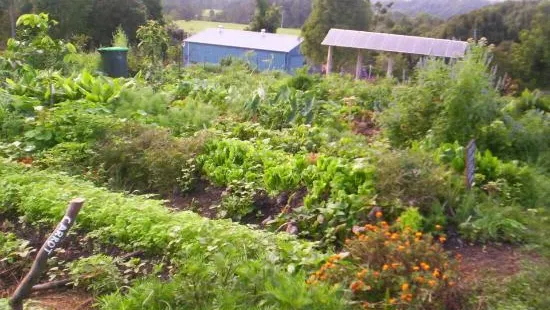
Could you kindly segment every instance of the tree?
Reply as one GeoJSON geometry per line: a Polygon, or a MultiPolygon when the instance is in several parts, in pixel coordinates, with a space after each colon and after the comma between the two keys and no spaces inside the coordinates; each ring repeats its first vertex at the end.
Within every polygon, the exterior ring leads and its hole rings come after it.
{"type": "Polygon", "coordinates": [[[160,0],[142,0],[147,9],[147,19],[150,20],[156,20],[162,23],[164,22],[162,9],[162,5],[160,0]]]}
{"type": "Polygon", "coordinates": [[[537,11],[531,25],[531,29],[522,31],[520,35],[520,43],[513,44],[512,49],[512,60],[515,71],[524,82],[526,86],[534,88],[538,87],[545,88],[550,88],[550,24],[547,17],[550,16],[550,1],[543,1],[538,7],[537,11]]]}
{"type": "Polygon", "coordinates": [[[247,29],[253,31],[260,32],[263,28],[267,32],[271,33],[275,33],[281,22],[281,14],[280,7],[276,5],[269,5],[267,0],[256,0],[256,11],[253,19],[247,29]]]}
{"type": "Polygon", "coordinates": [[[145,24],[147,20],[147,8],[141,0],[95,0],[93,8],[93,14],[88,15],[88,20],[91,30],[91,36],[96,45],[102,45],[106,46],[110,45],[113,33],[120,24],[131,41],[135,41],[137,28],[141,25],[145,24]]]}
{"type": "Polygon", "coordinates": [[[53,29],[51,33],[53,37],[63,38],[67,39],[78,34],[90,35],[91,29],[91,25],[87,22],[90,15],[94,14],[92,1],[88,0],[35,0],[34,5],[34,10],[40,12],[47,12],[52,19],[56,20],[60,23],[53,29]]]}
{"type": "MultiPolygon", "coordinates": [[[[313,10],[302,29],[302,35],[304,39],[302,46],[303,53],[312,61],[316,63],[325,63],[328,48],[320,44],[331,28],[347,29],[364,31],[369,29],[372,16],[371,6],[369,0],[315,0],[313,10]]],[[[342,65],[346,60],[350,60],[356,52],[349,49],[335,48],[334,61],[336,65],[342,65]]]]}

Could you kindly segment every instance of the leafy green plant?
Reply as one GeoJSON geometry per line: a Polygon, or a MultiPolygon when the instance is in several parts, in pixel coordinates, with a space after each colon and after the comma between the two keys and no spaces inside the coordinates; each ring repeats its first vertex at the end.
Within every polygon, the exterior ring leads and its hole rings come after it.
{"type": "Polygon", "coordinates": [[[101,254],[79,259],[71,263],[69,267],[70,271],[70,276],[75,286],[79,287],[83,287],[95,294],[99,294],[117,291],[123,283],[123,279],[121,274],[112,257],[101,254]]]}
{"type": "Polygon", "coordinates": [[[15,263],[20,263],[30,258],[30,254],[35,251],[35,250],[28,246],[30,242],[26,240],[22,240],[18,238],[12,233],[8,233],[0,232],[0,257],[2,257],[0,260],[0,267],[5,268],[15,263]]]}
{"type": "Polygon", "coordinates": [[[257,190],[254,183],[247,183],[240,181],[232,181],[228,186],[226,190],[222,196],[222,200],[219,206],[217,206],[218,211],[217,216],[221,218],[230,218],[238,222],[243,217],[253,212],[254,210],[254,200],[257,190]]]}
{"type": "Polygon", "coordinates": [[[129,39],[121,25],[119,25],[116,30],[113,34],[112,45],[114,47],[123,47],[128,48],[129,46],[129,39]]]}
{"type": "Polygon", "coordinates": [[[401,229],[404,230],[408,228],[414,231],[421,231],[423,226],[423,222],[424,220],[418,209],[419,208],[408,208],[403,212],[401,213],[398,219],[398,224],[401,229]]]}

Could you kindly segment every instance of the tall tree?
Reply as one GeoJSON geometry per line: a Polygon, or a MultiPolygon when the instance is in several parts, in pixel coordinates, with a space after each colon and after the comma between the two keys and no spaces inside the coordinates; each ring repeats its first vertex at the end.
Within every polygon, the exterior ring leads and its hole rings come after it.
{"type": "Polygon", "coordinates": [[[515,43],[512,47],[512,62],[518,76],[525,82],[526,86],[533,88],[539,87],[546,89],[550,89],[550,23],[548,19],[550,15],[550,0],[544,0],[538,7],[530,28],[521,32],[519,44],[515,43]]]}
{"type": "Polygon", "coordinates": [[[281,14],[280,7],[276,5],[269,6],[268,0],[256,0],[256,9],[255,14],[252,21],[249,26],[248,29],[252,31],[260,31],[264,28],[266,32],[275,33],[281,22],[281,14]]]}
{"type": "Polygon", "coordinates": [[[147,9],[141,0],[95,0],[93,8],[93,13],[88,17],[88,21],[91,27],[91,36],[95,45],[102,45],[107,46],[111,44],[112,35],[120,24],[129,37],[130,41],[135,41],[136,37],[136,31],[140,25],[146,24],[147,18],[147,9]]]}
{"type": "Polygon", "coordinates": [[[35,12],[47,12],[51,18],[59,22],[59,23],[51,32],[52,36],[67,39],[77,34],[81,34],[90,35],[91,30],[91,26],[88,22],[88,16],[94,14],[92,5],[94,4],[89,0],[35,0],[34,5],[35,12]]]}
{"type": "Polygon", "coordinates": [[[160,0],[142,0],[147,9],[147,19],[150,20],[155,20],[160,22],[163,23],[162,5],[160,0]]]}
{"type": "MultiPolygon", "coordinates": [[[[322,63],[326,60],[327,48],[321,45],[323,39],[331,28],[347,29],[364,31],[369,29],[372,16],[371,6],[369,0],[315,0],[313,10],[302,29],[302,35],[304,39],[302,46],[302,50],[307,57],[312,61],[316,63],[322,63]]],[[[348,49],[336,48],[334,55],[334,60],[336,65],[342,64],[352,58],[351,53],[357,53],[348,49]]]]}

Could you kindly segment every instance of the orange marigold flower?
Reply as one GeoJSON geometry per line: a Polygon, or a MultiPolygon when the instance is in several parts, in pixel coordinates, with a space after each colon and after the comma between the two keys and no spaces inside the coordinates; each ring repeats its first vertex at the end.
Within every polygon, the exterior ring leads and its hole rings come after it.
{"type": "Polygon", "coordinates": [[[376,272],[373,272],[373,276],[376,278],[378,278],[380,274],[378,271],[374,271],[376,272]]]}
{"type": "Polygon", "coordinates": [[[427,264],[423,262],[420,264],[420,265],[422,269],[426,271],[430,269],[430,266],[427,264]]]}
{"type": "Polygon", "coordinates": [[[363,289],[365,285],[363,281],[358,280],[351,283],[350,288],[354,293],[358,291],[363,289]]]}
{"type": "Polygon", "coordinates": [[[375,213],[376,218],[381,218],[383,215],[384,214],[380,211],[379,211],[375,213]]]}
{"type": "Polygon", "coordinates": [[[440,269],[435,269],[432,274],[434,277],[438,278],[441,274],[439,270],[440,269]]]}
{"type": "Polygon", "coordinates": [[[392,263],[391,265],[393,269],[395,269],[400,266],[400,263],[392,263]]]}
{"type": "Polygon", "coordinates": [[[446,237],[442,236],[439,238],[440,243],[445,243],[446,239],[447,241],[446,237]]]}
{"type": "Polygon", "coordinates": [[[396,299],[395,298],[391,298],[389,301],[389,303],[393,305],[394,304],[396,303],[396,299]]]}
{"type": "Polygon", "coordinates": [[[394,234],[391,234],[390,238],[391,240],[395,240],[399,239],[399,235],[396,233],[392,233],[394,234]]]}
{"type": "Polygon", "coordinates": [[[404,291],[408,291],[409,289],[409,284],[407,283],[403,283],[401,287],[401,290],[404,291]]]}
{"type": "Polygon", "coordinates": [[[435,287],[437,283],[435,280],[429,280],[428,283],[430,287],[435,287]]]}
{"type": "Polygon", "coordinates": [[[404,251],[405,249],[405,247],[401,245],[399,245],[398,248],[399,251],[404,251]]]}
{"type": "Polygon", "coordinates": [[[421,238],[422,236],[422,232],[416,232],[415,235],[417,238],[421,238]]]}
{"type": "Polygon", "coordinates": [[[384,264],[382,268],[385,272],[386,271],[390,268],[389,265],[385,264],[384,264]]]}
{"type": "Polygon", "coordinates": [[[418,271],[421,269],[417,266],[413,266],[412,270],[413,268],[413,271],[418,271]]]}
{"type": "Polygon", "coordinates": [[[416,282],[420,283],[424,283],[425,279],[423,278],[425,277],[419,276],[415,278],[416,282]]]}

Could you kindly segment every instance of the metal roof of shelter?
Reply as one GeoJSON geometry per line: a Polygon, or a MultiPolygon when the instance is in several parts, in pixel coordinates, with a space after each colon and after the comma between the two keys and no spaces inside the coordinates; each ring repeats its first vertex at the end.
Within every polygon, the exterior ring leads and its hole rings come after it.
{"type": "Polygon", "coordinates": [[[468,42],[460,41],[421,37],[359,31],[336,29],[331,29],[322,43],[322,45],[382,51],[414,54],[431,56],[457,58],[458,57],[463,57],[468,46],[468,42]]]}
{"type": "Polygon", "coordinates": [[[228,29],[222,28],[209,28],[184,40],[184,42],[206,44],[241,48],[280,52],[289,52],[301,44],[303,40],[299,36],[277,34],[228,29]]]}

